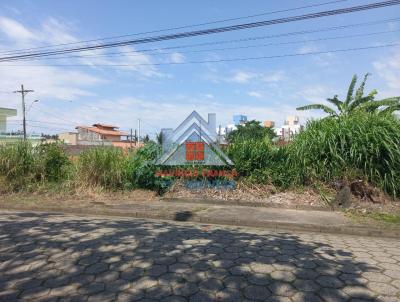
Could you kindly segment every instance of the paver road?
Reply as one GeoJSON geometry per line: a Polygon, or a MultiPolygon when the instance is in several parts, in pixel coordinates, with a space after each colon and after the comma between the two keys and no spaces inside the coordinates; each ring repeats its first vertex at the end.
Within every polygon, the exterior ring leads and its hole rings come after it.
{"type": "Polygon", "coordinates": [[[262,301],[400,301],[400,241],[393,239],[360,237],[326,234],[279,232],[255,229],[166,222],[153,220],[89,217],[56,214],[0,211],[0,301],[25,300],[56,301],[262,301]]]}

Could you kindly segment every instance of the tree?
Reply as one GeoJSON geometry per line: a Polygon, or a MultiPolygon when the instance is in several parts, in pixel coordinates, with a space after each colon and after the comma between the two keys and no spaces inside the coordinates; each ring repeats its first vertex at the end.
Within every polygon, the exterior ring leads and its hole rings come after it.
{"type": "Polygon", "coordinates": [[[143,143],[147,144],[148,143],[150,142],[150,138],[148,134],[147,133],[143,139],[143,143]]]}
{"type": "Polygon", "coordinates": [[[160,145],[164,144],[163,143],[163,137],[161,132],[159,133],[157,133],[156,136],[156,142],[160,145]]]}
{"type": "Polygon", "coordinates": [[[267,137],[272,140],[276,135],[272,128],[263,127],[259,121],[253,120],[247,122],[243,125],[238,125],[236,129],[232,131],[228,134],[227,139],[230,143],[232,143],[238,140],[254,139],[259,140],[263,139],[263,138],[267,137]]]}
{"type": "Polygon", "coordinates": [[[321,109],[331,117],[336,117],[353,113],[361,110],[371,112],[392,113],[400,108],[400,97],[393,97],[380,100],[374,100],[377,92],[374,88],[368,95],[364,96],[364,89],[366,81],[370,73],[367,73],[358,89],[354,92],[355,87],[357,80],[357,75],[354,75],[348,89],[346,99],[341,102],[336,94],[333,98],[328,98],[327,101],[335,106],[335,109],[323,104],[314,104],[298,107],[297,110],[302,110],[321,109]]]}

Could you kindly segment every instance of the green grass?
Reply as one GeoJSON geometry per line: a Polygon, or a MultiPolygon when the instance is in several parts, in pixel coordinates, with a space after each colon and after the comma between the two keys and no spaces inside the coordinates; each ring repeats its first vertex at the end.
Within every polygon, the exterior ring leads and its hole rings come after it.
{"type": "Polygon", "coordinates": [[[377,221],[385,222],[386,223],[400,225],[400,215],[396,215],[384,213],[373,213],[369,214],[370,217],[377,221]]]}
{"type": "Polygon", "coordinates": [[[298,135],[288,149],[288,156],[287,169],[292,169],[296,184],[309,184],[316,181],[329,182],[337,180],[345,180],[350,181],[356,179],[365,180],[395,197],[399,195],[400,189],[400,122],[392,116],[362,113],[338,118],[328,118],[309,123],[305,131],[298,135]]]}

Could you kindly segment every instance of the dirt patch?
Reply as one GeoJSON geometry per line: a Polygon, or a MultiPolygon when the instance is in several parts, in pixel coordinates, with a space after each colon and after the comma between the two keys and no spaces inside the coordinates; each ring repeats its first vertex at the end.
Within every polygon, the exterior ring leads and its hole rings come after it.
{"type": "Polygon", "coordinates": [[[327,207],[327,204],[320,195],[313,190],[305,190],[301,192],[288,191],[286,192],[278,192],[273,186],[265,184],[250,184],[242,182],[239,182],[236,189],[215,189],[211,188],[201,189],[187,189],[182,181],[176,181],[172,187],[163,196],[164,198],[195,199],[199,199],[227,201],[235,201],[236,203],[245,202],[260,203],[260,205],[264,205],[277,206],[287,208],[291,208],[301,206],[327,207]]]}
{"type": "Polygon", "coordinates": [[[0,195],[0,204],[6,205],[9,204],[15,204],[42,205],[54,206],[87,207],[92,205],[125,204],[143,202],[147,202],[160,199],[156,192],[148,190],[118,191],[114,192],[106,191],[97,188],[82,190],[83,191],[67,192],[32,192],[28,193],[24,192],[20,193],[4,194],[0,195]]]}

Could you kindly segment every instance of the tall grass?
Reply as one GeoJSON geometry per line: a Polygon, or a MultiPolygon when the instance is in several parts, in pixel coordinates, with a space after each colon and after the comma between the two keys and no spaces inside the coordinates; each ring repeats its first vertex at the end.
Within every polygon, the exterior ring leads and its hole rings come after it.
{"type": "Polygon", "coordinates": [[[79,156],[75,165],[75,180],[77,185],[96,186],[100,186],[109,189],[118,189],[122,188],[124,181],[123,171],[126,159],[126,156],[121,149],[102,147],[96,148],[84,151],[79,156]]]}
{"type": "Polygon", "coordinates": [[[340,179],[362,178],[396,197],[400,191],[400,122],[391,115],[381,115],[370,113],[359,113],[345,117],[323,119],[309,123],[306,130],[297,137],[289,148],[288,157],[288,169],[292,169],[296,175],[295,182],[301,184],[308,183],[314,180],[330,181],[340,179]]]}
{"type": "Polygon", "coordinates": [[[41,182],[58,181],[65,177],[69,163],[68,159],[61,147],[56,144],[43,144],[34,147],[28,142],[21,142],[13,144],[7,145],[0,147],[0,176],[4,177],[8,185],[10,190],[20,190],[25,189],[34,184],[41,182]]]}
{"type": "Polygon", "coordinates": [[[155,167],[154,163],[158,153],[157,145],[150,143],[145,146],[137,150],[126,153],[120,149],[114,148],[101,147],[85,151],[80,154],[76,163],[75,170],[76,180],[78,185],[96,186],[100,186],[104,188],[113,190],[120,189],[132,189],[137,188],[154,189],[156,185],[155,171],[155,167]]]}

